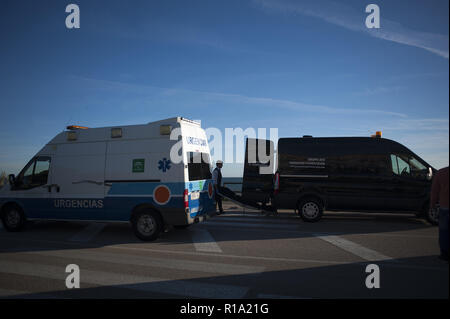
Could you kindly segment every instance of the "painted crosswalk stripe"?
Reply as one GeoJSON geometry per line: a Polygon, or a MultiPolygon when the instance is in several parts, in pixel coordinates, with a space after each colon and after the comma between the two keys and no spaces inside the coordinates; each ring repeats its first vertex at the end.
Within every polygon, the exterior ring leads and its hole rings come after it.
{"type": "Polygon", "coordinates": [[[190,229],[194,246],[197,251],[206,252],[222,253],[222,250],[216,242],[212,236],[207,230],[199,229],[190,229]]]}
{"type": "Polygon", "coordinates": [[[250,228],[261,228],[280,229],[291,230],[298,229],[299,225],[291,225],[285,224],[281,225],[277,224],[252,223],[229,222],[215,221],[208,221],[203,223],[203,225],[216,226],[222,226],[250,228]]]}
{"type": "Polygon", "coordinates": [[[327,235],[315,234],[315,237],[325,241],[350,253],[368,261],[392,260],[393,258],[382,254],[374,250],[365,247],[356,243],[343,238],[338,236],[331,235],[327,235]]]}
{"type": "Polygon", "coordinates": [[[245,217],[217,217],[209,220],[209,221],[220,222],[259,222],[269,224],[280,224],[284,225],[293,226],[293,223],[299,222],[299,219],[283,220],[278,219],[274,218],[269,218],[261,216],[262,217],[251,217],[253,218],[245,217]]]}
{"type": "MultiPolygon", "coordinates": [[[[80,287],[83,288],[83,284],[89,284],[119,288],[123,288],[146,292],[179,296],[199,298],[231,299],[236,298],[243,298],[247,293],[250,288],[240,286],[216,284],[206,283],[189,280],[174,280],[120,273],[113,273],[83,269],[80,269],[80,287]]],[[[60,280],[65,282],[66,277],[65,268],[46,265],[37,265],[33,263],[15,262],[0,260],[0,273],[6,273],[31,276],[50,279],[60,280]]]]}
{"type": "Polygon", "coordinates": [[[58,257],[76,259],[81,259],[91,261],[99,261],[107,263],[111,263],[127,265],[139,266],[158,267],[166,269],[172,269],[188,271],[194,271],[230,275],[261,273],[265,270],[265,267],[259,266],[253,266],[229,264],[208,262],[193,261],[169,258],[158,258],[154,257],[112,253],[84,250],[71,250],[70,252],[64,251],[48,251],[30,252],[26,254],[54,257],[58,257]]]}
{"type": "Polygon", "coordinates": [[[79,232],[70,238],[69,241],[78,242],[88,242],[91,240],[98,234],[103,230],[106,225],[105,223],[90,223],[90,224],[86,226],[83,230],[79,232]]]}

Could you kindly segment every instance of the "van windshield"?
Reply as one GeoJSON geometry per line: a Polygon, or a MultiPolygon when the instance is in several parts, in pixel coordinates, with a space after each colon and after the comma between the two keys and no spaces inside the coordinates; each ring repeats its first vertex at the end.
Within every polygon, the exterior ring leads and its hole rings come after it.
{"type": "Polygon", "coordinates": [[[188,152],[187,155],[188,164],[189,180],[191,181],[208,179],[212,178],[210,167],[210,163],[209,154],[205,153],[195,152],[188,152]]]}

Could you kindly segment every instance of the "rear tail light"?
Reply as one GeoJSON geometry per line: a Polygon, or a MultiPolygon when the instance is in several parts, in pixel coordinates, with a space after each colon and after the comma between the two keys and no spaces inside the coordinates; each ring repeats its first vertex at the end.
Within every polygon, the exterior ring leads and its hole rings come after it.
{"type": "Polygon", "coordinates": [[[279,191],[279,174],[278,171],[275,175],[274,180],[274,195],[277,195],[279,191]]]}
{"type": "Polygon", "coordinates": [[[189,208],[189,196],[188,189],[186,189],[185,188],[183,197],[184,199],[184,206],[185,208],[189,208]]]}

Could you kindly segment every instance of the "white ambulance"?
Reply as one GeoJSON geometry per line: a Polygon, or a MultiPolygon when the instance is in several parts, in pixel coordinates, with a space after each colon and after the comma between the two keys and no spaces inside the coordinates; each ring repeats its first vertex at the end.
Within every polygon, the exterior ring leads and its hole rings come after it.
{"type": "Polygon", "coordinates": [[[167,224],[182,228],[205,219],[207,215],[215,211],[214,193],[211,176],[210,154],[206,134],[199,123],[180,117],[176,117],[143,125],[91,128],[70,125],[67,130],[57,135],[34,156],[17,176],[9,175],[9,184],[0,189],[0,211],[4,227],[10,231],[19,231],[27,220],[40,220],[126,221],[130,222],[137,237],[143,240],[155,240],[167,224]]]}

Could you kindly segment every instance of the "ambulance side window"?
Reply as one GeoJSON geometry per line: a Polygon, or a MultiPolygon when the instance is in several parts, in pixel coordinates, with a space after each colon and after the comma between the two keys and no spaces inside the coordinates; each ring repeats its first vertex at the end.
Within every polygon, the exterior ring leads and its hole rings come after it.
{"type": "Polygon", "coordinates": [[[29,189],[47,184],[49,170],[51,158],[49,157],[37,157],[26,166],[19,175],[16,181],[15,190],[29,189]]]}

